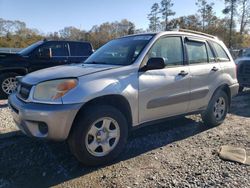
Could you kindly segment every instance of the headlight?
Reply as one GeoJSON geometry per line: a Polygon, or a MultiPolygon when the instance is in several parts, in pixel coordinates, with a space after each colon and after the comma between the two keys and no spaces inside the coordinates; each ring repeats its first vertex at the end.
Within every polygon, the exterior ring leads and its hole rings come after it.
{"type": "Polygon", "coordinates": [[[77,79],[62,79],[60,80],[56,80],[48,81],[38,84],[35,88],[33,96],[34,99],[37,100],[49,102],[50,100],[51,102],[55,101],[63,96],[72,89],[76,87],[77,85],[77,79]]]}

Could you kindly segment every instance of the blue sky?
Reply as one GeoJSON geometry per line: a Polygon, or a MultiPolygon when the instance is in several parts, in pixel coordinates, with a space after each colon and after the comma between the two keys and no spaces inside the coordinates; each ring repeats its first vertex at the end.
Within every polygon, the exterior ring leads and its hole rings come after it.
{"type": "MultiPolygon", "coordinates": [[[[35,28],[44,33],[57,31],[67,26],[73,26],[82,29],[89,30],[94,25],[98,25],[107,21],[111,22],[125,18],[135,23],[136,27],[146,29],[148,25],[147,15],[150,11],[151,6],[155,2],[160,2],[160,0],[0,0],[0,18],[23,21],[28,25],[26,27],[35,28]]],[[[193,14],[198,10],[195,4],[195,0],[173,0],[174,4],[173,9],[176,13],[175,17],[193,14]]],[[[216,12],[217,16],[222,16],[221,11],[224,6],[224,0],[214,0],[216,12]]]]}

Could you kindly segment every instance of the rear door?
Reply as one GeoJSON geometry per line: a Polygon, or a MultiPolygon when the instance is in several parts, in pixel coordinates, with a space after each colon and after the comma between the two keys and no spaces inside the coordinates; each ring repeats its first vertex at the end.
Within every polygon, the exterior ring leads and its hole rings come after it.
{"type": "Polygon", "coordinates": [[[195,38],[188,38],[188,36],[185,40],[186,49],[189,65],[191,77],[191,82],[190,87],[191,91],[190,100],[190,104],[188,110],[189,112],[196,111],[204,109],[207,105],[212,92],[214,92],[216,88],[219,84],[216,82],[219,82],[219,78],[221,74],[222,70],[219,63],[216,62],[215,55],[207,41],[201,39],[195,38]]]}
{"type": "Polygon", "coordinates": [[[70,51],[69,62],[72,63],[80,63],[87,59],[93,52],[93,50],[91,44],[87,42],[70,42],[68,43],[69,47],[69,53],[70,51]]]}
{"type": "Polygon", "coordinates": [[[42,69],[55,66],[63,65],[68,63],[68,55],[69,57],[68,47],[66,43],[62,41],[49,41],[39,47],[35,50],[34,51],[29,59],[30,63],[29,71],[31,72],[34,71],[41,69],[42,69]],[[52,57],[46,58],[42,57],[43,51],[47,50],[45,49],[49,49],[51,52],[50,56],[52,57]]]}

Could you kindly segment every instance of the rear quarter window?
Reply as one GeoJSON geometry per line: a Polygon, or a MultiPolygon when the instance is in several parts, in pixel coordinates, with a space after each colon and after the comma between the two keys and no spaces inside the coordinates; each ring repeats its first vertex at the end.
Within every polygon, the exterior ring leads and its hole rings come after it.
{"type": "Polygon", "coordinates": [[[223,62],[230,61],[230,60],[227,54],[223,48],[222,46],[215,42],[212,42],[212,45],[216,53],[217,59],[218,61],[223,62]]]}
{"type": "Polygon", "coordinates": [[[92,53],[93,52],[92,49],[91,45],[88,43],[78,43],[72,42],[74,43],[69,43],[70,49],[70,55],[73,56],[90,56],[92,53]]]}

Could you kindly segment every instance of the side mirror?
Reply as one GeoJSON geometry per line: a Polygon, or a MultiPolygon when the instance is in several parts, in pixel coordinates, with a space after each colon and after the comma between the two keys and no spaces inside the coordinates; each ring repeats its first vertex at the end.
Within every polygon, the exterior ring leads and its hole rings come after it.
{"type": "Polygon", "coordinates": [[[165,63],[163,58],[157,57],[152,57],[154,58],[150,58],[144,68],[143,66],[143,68],[145,71],[148,70],[162,69],[165,68],[165,63]]]}
{"type": "Polygon", "coordinates": [[[43,52],[40,52],[40,58],[46,59],[50,59],[52,56],[52,52],[51,48],[46,48],[41,51],[43,52]]]}

